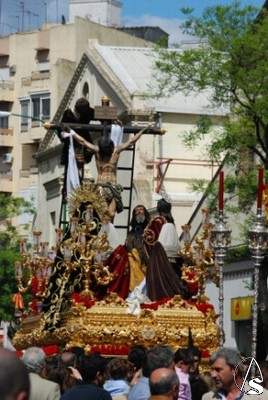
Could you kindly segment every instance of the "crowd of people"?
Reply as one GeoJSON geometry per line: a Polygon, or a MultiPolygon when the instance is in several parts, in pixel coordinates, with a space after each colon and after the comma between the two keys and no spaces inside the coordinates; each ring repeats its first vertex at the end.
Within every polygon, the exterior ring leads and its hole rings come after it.
{"type": "Polygon", "coordinates": [[[251,398],[255,394],[262,400],[268,400],[267,379],[267,361],[261,367],[262,379],[256,380],[260,387],[253,385],[245,372],[242,355],[236,349],[221,348],[210,357],[210,369],[200,371],[200,366],[202,362],[200,351],[197,347],[187,348],[180,348],[175,351],[170,346],[158,346],[148,349],[142,346],[133,346],[127,357],[118,357],[106,358],[98,353],[86,354],[83,348],[76,347],[48,357],[42,348],[36,347],[31,347],[25,350],[21,358],[15,352],[5,349],[0,349],[0,386],[1,400],[139,400],[204,400],[223,399],[230,400],[251,398]],[[250,389],[256,391],[251,394],[250,389]],[[246,376],[247,382],[244,382],[246,376]]]}

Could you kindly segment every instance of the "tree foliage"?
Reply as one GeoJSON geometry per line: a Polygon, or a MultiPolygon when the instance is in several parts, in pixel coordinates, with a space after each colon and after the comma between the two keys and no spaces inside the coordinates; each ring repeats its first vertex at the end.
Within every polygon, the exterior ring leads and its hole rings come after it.
{"type": "MultiPolygon", "coordinates": [[[[256,200],[257,182],[256,170],[260,165],[264,166],[266,180],[268,176],[268,32],[268,15],[266,7],[260,10],[252,6],[241,7],[241,3],[236,1],[232,5],[208,7],[200,18],[194,17],[191,9],[184,9],[186,19],[182,25],[184,32],[197,39],[197,45],[185,50],[158,49],[154,67],[156,87],[151,90],[151,95],[155,97],[170,95],[177,92],[190,93],[203,93],[210,98],[210,108],[224,111],[225,117],[221,129],[216,129],[210,116],[203,117],[192,132],[185,137],[185,144],[190,148],[199,145],[207,134],[209,138],[206,156],[214,163],[223,160],[232,172],[225,180],[225,192],[229,193],[230,199],[238,195],[238,206],[242,212],[256,200]]],[[[262,335],[263,346],[258,345],[264,357],[268,352],[268,322],[267,259],[265,259],[260,269],[259,301],[261,305],[260,310],[260,319],[261,327],[258,331],[258,335],[262,335]]],[[[214,188],[210,189],[213,193],[214,188]]]]}
{"type": "Polygon", "coordinates": [[[15,272],[14,265],[15,261],[19,261],[21,257],[19,251],[20,236],[16,228],[13,224],[11,219],[24,213],[33,214],[34,210],[32,203],[24,200],[23,198],[13,197],[8,196],[0,192],[0,220],[1,224],[0,239],[0,285],[1,289],[0,296],[0,321],[3,320],[9,321],[13,315],[14,307],[12,300],[13,295],[17,292],[17,283],[15,277],[15,272]]]}
{"type": "Polygon", "coordinates": [[[19,235],[16,226],[12,222],[13,218],[25,213],[30,215],[36,212],[31,202],[27,201],[20,197],[15,197],[9,196],[3,193],[0,193],[0,223],[2,226],[0,232],[0,248],[8,248],[6,247],[18,248],[19,239],[19,235]]]}
{"type": "Polygon", "coordinates": [[[211,140],[207,150],[210,162],[217,162],[225,157],[225,162],[235,167],[237,174],[245,168],[245,154],[247,161],[247,167],[253,168],[257,158],[259,163],[268,169],[268,115],[267,111],[268,101],[268,20],[267,9],[259,11],[256,7],[248,6],[242,8],[240,2],[235,2],[231,5],[208,7],[200,18],[194,17],[189,9],[184,9],[187,18],[182,25],[184,32],[196,38],[198,42],[197,46],[184,50],[158,49],[154,67],[155,81],[157,85],[150,94],[157,97],[178,92],[189,93],[204,93],[210,97],[210,108],[225,110],[226,118],[222,130],[215,130],[212,121],[208,123],[209,117],[203,119],[193,132],[187,134],[186,144],[190,147],[196,145],[208,134],[211,140]]]}
{"type": "Polygon", "coordinates": [[[0,253],[0,280],[1,284],[0,301],[0,320],[9,321],[14,313],[14,305],[12,301],[13,296],[17,291],[17,283],[15,277],[15,270],[14,265],[16,261],[20,260],[20,256],[19,252],[15,252],[14,250],[2,250],[0,253]]]}

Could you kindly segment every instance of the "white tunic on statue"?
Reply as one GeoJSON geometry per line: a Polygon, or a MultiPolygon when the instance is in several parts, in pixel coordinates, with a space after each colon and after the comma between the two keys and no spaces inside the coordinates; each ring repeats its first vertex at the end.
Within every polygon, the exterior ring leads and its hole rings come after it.
{"type": "Polygon", "coordinates": [[[159,235],[158,240],[162,245],[166,252],[167,256],[170,260],[170,261],[174,261],[172,259],[178,257],[178,251],[179,251],[181,247],[179,242],[179,238],[174,224],[172,223],[167,222],[162,226],[161,231],[159,235]]]}

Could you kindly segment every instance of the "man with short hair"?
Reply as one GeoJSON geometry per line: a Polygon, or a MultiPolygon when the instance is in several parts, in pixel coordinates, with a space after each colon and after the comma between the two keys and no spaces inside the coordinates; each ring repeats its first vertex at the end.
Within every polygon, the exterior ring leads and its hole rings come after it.
{"type": "Polygon", "coordinates": [[[99,400],[113,400],[109,393],[105,390],[103,388],[104,381],[106,376],[107,360],[103,357],[98,354],[92,354],[90,355],[82,355],[79,360],[78,369],[80,373],[82,378],[75,387],[70,389],[62,395],[61,400],[86,400],[90,399],[99,400]]]}
{"type": "Polygon", "coordinates": [[[201,400],[211,400],[215,399],[230,400],[235,400],[239,399],[248,400],[252,399],[256,400],[256,395],[258,400],[268,400],[268,391],[263,388],[263,393],[254,395],[246,393],[251,389],[247,384],[244,386],[242,371],[242,363],[240,354],[235,350],[226,348],[222,348],[213,354],[210,359],[212,372],[212,376],[214,380],[216,388],[215,390],[204,394],[201,400]]]}
{"type": "Polygon", "coordinates": [[[27,370],[25,366],[15,353],[7,349],[0,348],[0,396],[1,400],[29,400],[30,388],[30,383],[28,374],[27,370]]]}
{"type": "Polygon", "coordinates": [[[199,366],[201,361],[201,352],[199,348],[193,345],[190,348],[194,358],[194,362],[190,368],[189,373],[189,379],[191,388],[192,398],[194,400],[201,400],[203,395],[209,391],[209,389],[207,383],[200,376],[199,366]]]}
{"type": "Polygon", "coordinates": [[[45,364],[46,359],[46,355],[42,348],[36,347],[31,347],[26,349],[23,355],[22,360],[26,367],[28,371],[30,380],[30,395],[29,400],[59,400],[61,395],[59,385],[56,383],[48,380],[41,377],[40,374],[45,364]]]}
{"type": "Polygon", "coordinates": [[[146,358],[143,364],[142,371],[142,376],[133,387],[130,392],[128,399],[131,400],[147,400],[151,394],[149,384],[149,378],[153,371],[159,368],[168,368],[172,370],[174,369],[174,353],[172,349],[168,346],[157,346],[147,351],[146,358]]]}
{"type": "Polygon", "coordinates": [[[179,379],[176,373],[172,370],[168,368],[159,368],[154,370],[150,376],[149,380],[149,384],[151,395],[148,400],[178,400],[179,384],[179,379]]]}

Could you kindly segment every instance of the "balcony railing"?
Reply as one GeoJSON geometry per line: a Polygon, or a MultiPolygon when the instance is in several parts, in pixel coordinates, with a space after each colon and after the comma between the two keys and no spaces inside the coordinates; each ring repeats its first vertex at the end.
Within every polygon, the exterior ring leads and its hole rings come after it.
{"type": "Polygon", "coordinates": [[[0,90],[3,91],[1,90],[5,90],[9,91],[7,90],[13,91],[15,86],[13,81],[0,81],[0,90]]]}
{"type": "Polygon", "coordinates": [[[5,80],[4,81],[0,81],[0,101],[3,101],[14,102],[15,98],[15,89],[14,91],[15,86],[13,81],[9,81],[5,80]]]}
{"type": "Polygon", "coordinates": [[[1,180],[5,180],[12,181],[13,179],[13,173],[10,169],[10,171],[0,172],[0,178],[1,180]]]}
{"type": "Polygon", "coordinates": [[[35,71],[31,73],[31,80],[39,80],[50,79],[51,75],[52,74],[48,71],[43,71],[45,72],[39,71],[35,71]]]}
{"type": "Polygon", "coordinates": [[[20,178],[28,178],[31,176],[29,175],[34,175],[38,174],[38,167],[36,166],[29,166],[29,168],[27,168],[20,170],[20,178]]]}
{"type": "Polygon", "coordinates": [[[6,192],[11,193],[14,191],[13,175],[12,171],[10,170],[11,171],[0,172],[0,192],[6,192]]]}
{"type": "Polygon", "coordinates": [[[13,128],[0,128],[0,146],[14,147],[14,139],[13,135],[14,131],[13,128]]]}
{"type": "Polygon", "coordinates": [[[49,71],[43,71],[45,72],[39,71],[33,71],[31,74],[31,76],[25,77],[22,78],[22,86],[31,86],[32,82],[34,81],[38,81],[49,80],[51,76],[51,72],[49,71]]]}

